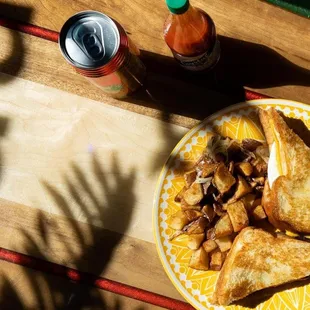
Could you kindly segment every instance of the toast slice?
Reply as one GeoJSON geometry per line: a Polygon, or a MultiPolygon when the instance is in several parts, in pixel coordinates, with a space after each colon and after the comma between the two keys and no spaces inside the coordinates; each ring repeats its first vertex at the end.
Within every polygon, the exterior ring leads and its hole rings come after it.
{"type": "Polygon", "coordinates": [[[212,297],[211,303],[218,305],[228,305],[234,301],[241,299],[256,291],[276,286],[302,279],[310,275],[310,243],[281,235],[274,235],[261,229],[249,227],[242,230],[236,238],[221,270],[217,281],[215,291],[212,297]]]}
{"type": "Polygon", "coordinates": [[[281,229],[285,228],[294,232],[305,233],[310,233],[310,149],[296,133],[290,128],[282,117],[273,107],[267,110],[260,110],[259,115],[270,151],[270,157],[268,165],[268,182],[265,189],[263,199],[264,203],[264,207],[269,219],[276,227],[281,229]]]}

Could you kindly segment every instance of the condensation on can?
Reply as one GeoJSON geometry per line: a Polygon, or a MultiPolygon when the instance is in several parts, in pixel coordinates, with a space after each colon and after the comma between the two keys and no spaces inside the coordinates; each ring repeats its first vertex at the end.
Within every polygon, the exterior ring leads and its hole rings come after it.
{"type": "MultiPolygon", "coordinates": [[[[97,86],[110,96],[115,98],[120,99],[125,97],[139,88],[143,85],[146,75],[146,69],[139,57],[140,52],[128,36],[120,24],[104,14],[93,11],[87,11],[85,12],[81,12],[71,17],[64,25],[60,33],[59,45],[62,53],[69,63],[74,67],[77,72],[86,77],[89,81],[97,86]],[[86,65],[76,62],[66,47],[65,41],[67,38],[67,34],[71,29],[79,21],[79,17],[84,19],[86,15],[88,19],[94,16],[104,18],[110,22],[119,37],[118,46],[115,46],[115,53],[107,63],[90,63],[86,65]]],[[[102,40],[103,48],[104,46],[104,36],[102,40]]]]}

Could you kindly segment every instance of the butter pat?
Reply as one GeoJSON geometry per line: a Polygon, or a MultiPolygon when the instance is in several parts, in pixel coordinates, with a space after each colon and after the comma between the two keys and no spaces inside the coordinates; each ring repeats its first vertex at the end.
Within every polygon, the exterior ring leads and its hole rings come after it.
{"type": "Polygon", "coordinates": [[[274,182],[281,174],[281,164],[277,159],[277,152],[276,145],[274,142],[271,147],[269,160],[268,163],[268,181],[271,189],[274,182]]]}

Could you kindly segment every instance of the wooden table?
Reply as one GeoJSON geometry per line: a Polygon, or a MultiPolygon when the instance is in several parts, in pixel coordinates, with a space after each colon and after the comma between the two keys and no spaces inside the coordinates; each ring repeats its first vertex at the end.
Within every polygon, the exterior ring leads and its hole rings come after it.
{"type": "MultiPolygon", "coordinates": [[[[124,102],[108,98],[73,71],[61,56],[57,44],[30,35],[0,27],[0,80],[0,135],[1,182],[0,187],[0,247],[5,248],[91,273],[177,299],[183,300],[165,274],[158,258],[151,232],[151,215],[153,192],[159,171],[173,147],[189,128],[216,110],[244,99],[244,87],[269,96],[290,99],[310,103],[310,21],[261,1],[253,0],[224,0],[192,1],[193,5],[203,8],[211,15],[216,24],[222,49],[221,61],[213,72],[204,76],[192,76],[177,67],[162,37],[162,26],[167,13],[164,1],[137,0],[111,1],[10,0],[0,3],[0,12],[4,16],[57,31],[72,14],[87,9],[102,11],[119,21],[142,51],[142,57],[148,68],[148,89],[156,100],[150,99],[142,90],[124,102]]],[[[151,309],[156,307],[94,288],[77,285],[60,278],[6,262],[0,262],[1,281],[0,308],[55,309],[70,307],[74,309],[151,309]]]]}

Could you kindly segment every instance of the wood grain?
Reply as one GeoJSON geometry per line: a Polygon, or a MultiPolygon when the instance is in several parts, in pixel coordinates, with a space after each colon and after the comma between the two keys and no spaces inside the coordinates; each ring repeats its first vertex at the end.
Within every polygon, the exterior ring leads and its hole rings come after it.
{"type": "Polygon", "coordinates": [[[2,83],[7,77],[0,74],[0,104],[2,123],[1,161],[1,180],[0,197],[43,210],[52,214],[64,215],[80,221],[129,235],[133,237],[153,242],[151,223],[151,210],[155,187],[159,173],[171,151],[176,144],[187,131],[187,129],[151,118],[35,83],[17,78],[7,83],[2,83]]]}
{"type": "Polygon", "coordinates": [[[5,199],[0,201],[0,246],[6,248],[107,277],[128,284],[178,298],[180,297],[169,281],[164,272],[155,249],[151,224],[153,196],[158,175],[173,147],[188,129],[151,118],[35,83],[18,78],[12,79],[8,76],[1,74],[0,79],[0,134],[1,138],[0,149],[0,196],[5,199]]]}
{"type": "MultiPolygon", "coordinates": [[[[0,27],[0,39],[8,44],[4,44],[0,50],[0,72],[11,74],[2,79],[2,83],[9,83],[16,76],[36,82],[74,93],[81,96],[106,103],[118,107],[141,114],[150,116],[159,119],[165,119],[166,112],[158,104],[151,101],[143,101],[138,99],[134,102],[119,101],[106,96],[96,87],[87,81],[73,70],[70,66],[65,63],[59,51],[57,44],[4,28],[0,27]]],[[[195,119],[174,114],[169,114],[169,119],[173,122],[190,128],[198,122],[195,119]]]]}
{"type": "MultiPolygon", "coordinates": [[[[29,0],[11,0],[6,2],[3,10],[6,15],[59,31],[65,20],[75,13],[87,9],[98,10],[106,13],[116,19],[124,26],[138,46],[146,52],[145,60],[150,70],[162,75],[167,75],[186,82],[190,85],[214,89],[236,95],[242,85],[275,97],[298,100],[310,103],[309,93],[306,89],[309,85],[310,53],[309,20],[286,11],[259,0],[240,0],[236,6],[234,0],[212,0],[208,1],[200,0],[192,1],[193,5],[205,9],[212,17],[216,23],[222,46],[222,55],[221,60],[213,76],[201,77],[192,77],[176,68],[172,63],[170,57],[171,53],[165,44],[162,37],[162,27],[168,12],[163,1],[157,2],[155,6],[154,1],[123,1],[115,0],[106,2],[97,0],[93,1],[88,0],[69,2],[46,0],[39,1],[29,0]],[[20,14],[17,8],[21,7],[20,14]]],[[[169,79],[164,84],[170,83],[169,79]]]]}
{"type": "MultiPolygon", "coordinates": [[[[34,208],[1,199],[0,204],[0,227],[1,247],[70,267],[98,275],[174,298],[181,299],[180,295],[173,286],[165,273],[159,260],[154,244],[127,236],[123,236],[91,225],[75,221],[67,217],[54,215],[34,208]]],[[[15,277],[13,272],[8,272],[7,276],[12,273],[11,277],[15,277]]]]}
{"type": "MultiPolygon", "coordinates": [[[[310,48],[309,44],[304,44],[310,41],[306,25],[310,25],[308,20],[261,1],[253,0],[240,0],[236,6],[234,0],[211,0],[207,1],[201,0],[194,0],[190,2],[195,6],[205,9],[212,17],[216,23],[219,34],[261,44],[286,50],[288,54],[296,52],[300,58],[308,59],[310,48]],[[300,36],[308,41],[300,40],[300,36]],[[287,31],[288,25],[292,31],[287,31]]],[[[54,30],[59,31],[66,20],[75,13],[84,10],[96,10],[101,11],[118,20],[132,36],[140,48],[163,55],[171,55],[162,38],[162,27],[168,12],[164,1],[155,3],[150,0],[141,1],[119,0],[104,1],[96,0],[92,1],[84,0],[64,3],[59,0],[43,0],[39,1],[29,0],[8,0],[4,3],[14,5],[18,11],[18,6],[29,8],[32,16],[17,16],[22,19],[28,18],[30,22],[54,30]]],[[[16,18],[17,10],[3,13],[16,18]]]]}
{"type": "Polygon", "coordinates": [[[162,23],[167,13],[161,1],[154,7],[148,0],[141,5],[137,2],[124,2],[114,1],[107,3],[96,1],[89,3],[85,1],[60,3],[56,1],[8,1],[0,6],[5,15],[35,23],[58,31],[65,19],[76,12],[86,9],[95,9],[103,11],[118,19],[126,28],[142,51],[142,57],[148,68],[147,88],[152,97],[142,90],[124,101],[118,101],[107,98],[97,89],[75,73],[62,57],[56,44],[0,28],[0,37],[3,42],[9,42],[1,47],[1,71],[78,94],[93,99],[98,100],[133,111],[161,119],[190,128],[199,120],[224,107],[243,100],[244,94],[243,85],[271,96],[301,101],[306,103],[310,102],[308,89],[309,83],[309,37],[306,30],[309,26],[309,20],[256,0],[241,0],[236,7],[232,0],[205,2],[193,2],[198,6],[206,9],[216,21],[222,48],[222,56],[219,64],[213,72],[207,75],[192,75],[176,66],[161,36],[162,23]],[[134,16],[146,16],[132,23],[134,16]],[[225,12],[229,12],[229,18],[226,17],[225,12]],[[144,31],[147,22],[148,31],[144,31]],[[290,31],[286,31],[288,25],[290,25],[290,31]],[[147,10],[151,5],[153,10],[147,10]]]}
{"type": "MultiPolygon", "coordinates": [[[[38,38],[0,27],[0,38],[3,42],[7,42],[0,50],[0,71],[8,74],[12,76],[16,76],[77,94],[81,96],[103,102],[124,109],[163,120],[189,128],[193,127],[200,120],[217,110],[234,102],[226,96],[211,90],[205,90],[199,87],[177,79],[157,73],[150,73],[148,76],[148,91],[152,93],[152,98],[143,90],[140,91],[126,101],[121,101],[110,98],[104,95],[102,91],[87,81],[80,75],[75,72],[64,60],[60,52],[57,44],[38,38]],[[207,102],[211,103],[202,110],[199,108],[207,102]]],[[[7,75],[5,83],[8,83],[14,78],[7,75]]]]}
{"type": "Polygon", "coordinates": [[[153,309],[151,310],[163,309],[158,307],[128,298],[94,288],[76,284],[61,278],[36,271],[20,266],[11,264],[0,260],[0,309],[12,309],[17,310],[26,309],[31,310],[44,309],[48,310],[61,309],[72,307],[69,309],[98,310],[108,309],[115,310],[136,310],[141,309],[146,310],[153,309]]]}

